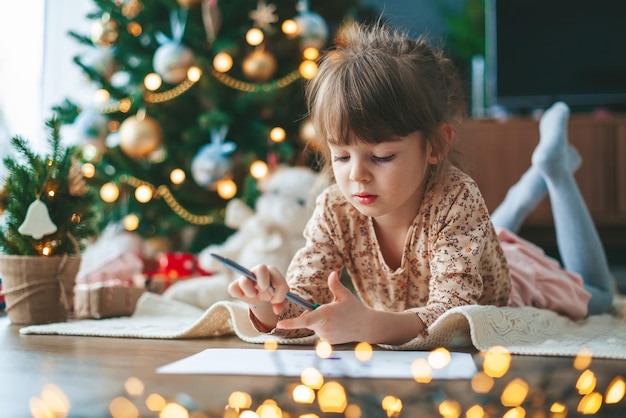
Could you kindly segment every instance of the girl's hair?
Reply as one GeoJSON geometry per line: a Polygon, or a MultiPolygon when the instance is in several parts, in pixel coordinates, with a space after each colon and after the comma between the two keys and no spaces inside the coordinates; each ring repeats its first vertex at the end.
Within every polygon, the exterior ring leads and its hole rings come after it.
{"type": "Polygon", "coordinates": [[[344,30],[334,46],[320,59],[318,74],[306,85],[306,96],[309,114],[316,131],[317,139],[312,145],[320,152],[328,172],[329,168],[329,157],[328,142],[345,145],[356,142],[379,143],[391,140],[393,136],[404,136],[420,130],[439,156],[440,163],[451,160],[449,153],[449,146],[440,129],[442,122],[454,125],[465,115],[465,103],[456,70],[452,62],[443,56],[441,51],[429,46],[424,36],[413,40],[404,32],[381,23],[369,26],[354,24],[344,30]]]}

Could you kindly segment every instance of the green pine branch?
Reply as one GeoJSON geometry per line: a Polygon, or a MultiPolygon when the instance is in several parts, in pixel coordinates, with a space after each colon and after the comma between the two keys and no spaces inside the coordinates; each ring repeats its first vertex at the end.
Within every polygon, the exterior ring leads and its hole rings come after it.
{"type": "Polygon", "coordinates": [[[59,132],[60,122],[54,118],[45,122],[49,132],[48,143],[51,152],[46,155],[39,155],[32,150],[28,141],[19,136],[12,137],[10,143],[16,155],[5,157],[3,161],[8,173],[3,188],[2,208],[7,212],[5,222],[0,229],[0,248],[5,254],[20,255],[52,255],[77,254],[83,249],[86,241],[97,233],[96,223],[98,215],[95,209],[96,196],[94,191],[80,185],[80,175],[78,171],[72,173],[77,148],[63,146],[59,132]],[[36,199],[40,199],[47,207],[51,220],[57,227],[57,232],[36,239],[29,235],[22,235],[18,230],[24,221],[29,207],[36,199]]]}

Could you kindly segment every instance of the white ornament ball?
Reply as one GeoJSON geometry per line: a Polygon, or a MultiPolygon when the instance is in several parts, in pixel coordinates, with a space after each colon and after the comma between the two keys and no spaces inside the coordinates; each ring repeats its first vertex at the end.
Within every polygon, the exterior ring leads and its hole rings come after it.
{"type": "Polygon", "coordinates": [[[78,115],[75,120],[73,125],[74,125],[77,143],[83,145],[92,144],[101,151],[106,149],[106,138],[109,133],[108,125],[109,121],[105,115],[86,110],[78,115]]]}
{"type": "Polygon", "coordinates": [[[310,47],[313,47],[319,50],[325,46],[328,39],[329,33],[328,27],[324,19],[318,14],[310,11],[306,11],[299,14],[295,18],[298,29],[297,35],[300,37],[300,46],[303,50],[310,47]]]}
{"type": "Polygon", "coordinates": [[[193,159],[191,165],[191,173],[194,180],[200,187],[207,187],[211,185],[222,178],[232,170],[232,162],[226,153],[221,152],[214,144],[207,144],[201,148],[193,159]]]}
{"type": "Polygon", "coordinates": [[[192,50],[182,44],[174,42],[167,42],[159,47],[155,52],[153,59],[153,68],[162,78],[166,82],[172,84],[177,84],[183,81],[187,78],[187,73],[189,69],[195,62],[195,56],[192,50]]]}

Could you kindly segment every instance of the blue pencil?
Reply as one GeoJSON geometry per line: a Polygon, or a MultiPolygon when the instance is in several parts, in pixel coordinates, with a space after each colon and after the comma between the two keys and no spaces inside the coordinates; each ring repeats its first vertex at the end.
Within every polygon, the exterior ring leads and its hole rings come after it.
{"type": "MultiPolygon", "coordinates": [[[[214,253],[209,254],[227,267],[236,272],[243,275],[252,281],[256,283],[257,281],[255,276],[253,272],[244,267],[237,263],[227,258],[214,253]]],[[[286,298],[292,302],[308,310],[313,310],[320,306],[317,303],[313,304],[303,299],[297,295],[291,292],[287,292],[286,298]]],[[[273,288],[270,284],[270,289],[273,290],[273,288]]]]}

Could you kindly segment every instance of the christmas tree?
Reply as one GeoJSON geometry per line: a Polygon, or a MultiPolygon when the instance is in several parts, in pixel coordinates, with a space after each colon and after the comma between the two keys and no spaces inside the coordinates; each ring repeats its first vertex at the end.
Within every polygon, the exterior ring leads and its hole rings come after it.
{"type": "Polygon", "coordinates": [[[312,165],[313,157],[305,152],[307,141],[313,135],[304,104],[303,83],[316,74],[319,51],[330,45],[342,27],[352,21],[375,17],[375,11],[361,6],[358,0],[283,0],[274,3],[264,0],[94,0],[93,29],[90,34],[69,33],[76,41],[88,46],[90,52],[76,56],[75,61],[95,84],[97,91],[93,103],[73,103],[68,100],[54,109],[65,124],[71,124],[81,137],[82,173],[100,194],[103,223],[121,222],[127,230],[135,231],[147,240],[165,238],[171,250],[196,252],[210,244],[224,241],[232,231],[223,225],[224,209],[229,199],[239,197],[252,207],[257,194],[256,182],[279,165],[312,165]]]}

